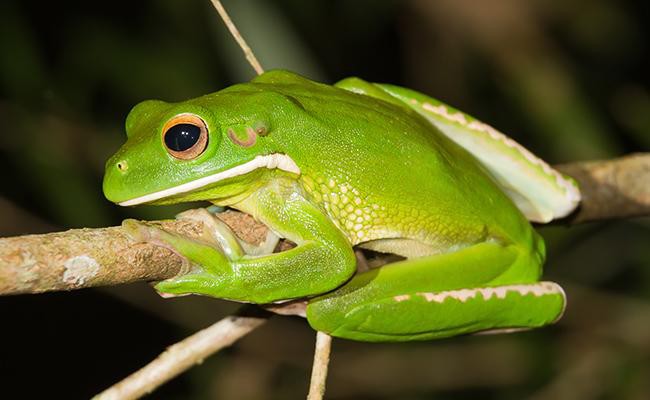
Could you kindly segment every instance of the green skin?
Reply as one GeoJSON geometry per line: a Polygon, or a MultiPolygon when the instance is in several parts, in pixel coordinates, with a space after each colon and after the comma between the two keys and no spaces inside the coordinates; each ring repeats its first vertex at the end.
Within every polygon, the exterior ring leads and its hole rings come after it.
{"type": "Polygon", "coordinates": [[[564,294],[557,284],[539,281],[545,254],[544,244],[520,209],[533,219],[542,215],[547,219],[565,214],[576,205],[574,184],[510,144],[496,140],[467,122],[475,120],[463,113],[463,121],[430,108],[441,103],[408,89],[371,84],[352,77],[333,86],[317,83],[286,71],[270,71],[247,83],[235,85],[215,93],[179,103],[146,101],[133,108],[126,121],[128,141],[107,163],[104,190],[107,199],[126,206],[141,203],[160,204],[205,200],[249,213],[280,236],[296,243],[297,247],[280,253],[252,256],[244,253],[232,235],[217,226],[210,239],[195,241],[132,220],[124,224],[135,238],[170,247],[191,261],[191,272],[156,284],[157,291],[170,295],[199,294],[245,302],[265,303],[308,297],[306,316],[314,329],[339,337],[365,341],[401,341],[433,339],[476,332],[527,329],[555,322],[564,310],[564,294]],[[194,114],[204,121],[209,134],[206,150],[192,160],[177,159],[168,152],[162,138],[164,125],[178,114],[194,114]],[[380,268],[358,273],[353,245],[406,257],[380,268]],[[233,169],[270,153],[290,157],[292,167],[274,168],[267,166],[233,176],[233,169]],[[526,174],[525,179],[509,181],[509,172],[479,160],[482,149],[492,146],[495,154],[521,166],[513,169],[526,174]],[[446,136],[455,130],[477,138],[478,148],[457,143],[446,136]],[[227,177],[191,190],[183,189],[201,179],[225,171],[227,177]],[[530,181],[547,185],[543,196],[538,195],[530,181]]]}

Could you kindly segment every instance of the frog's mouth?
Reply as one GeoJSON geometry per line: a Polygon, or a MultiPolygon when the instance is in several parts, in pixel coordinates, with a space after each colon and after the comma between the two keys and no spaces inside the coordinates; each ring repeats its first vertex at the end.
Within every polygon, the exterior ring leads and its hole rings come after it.
{"type": "Polygon", "coordinates": [[[224,171],[219,172],[184,184],[117,203],[121,206],[131,206],[150,202],[176,195],[193,191],[208,185],[230,178],[246,174],[252,171],[260,168],[277,169],[300,175],[301,171],[292,158],[285,154],[274,153],[269,155],[257,156],[252,160],[224,171]]]}

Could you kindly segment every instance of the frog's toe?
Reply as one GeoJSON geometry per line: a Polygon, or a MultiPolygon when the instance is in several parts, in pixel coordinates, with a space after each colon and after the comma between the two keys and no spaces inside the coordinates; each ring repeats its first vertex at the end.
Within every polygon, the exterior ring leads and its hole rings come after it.
{"type": "Polygon", "coordinates": [[[205,208],[198,208],[186,210],[180,213],[176,214],[175,218],[178,220],[185,220],[196,221],[205,223],[214,219],[213,215],[205,208]]]}
{"type": "Polygon", "coordinates": [[[245,253],[241,246],[241,242],[236,236],[227,224],[204,208],[198,208],[185,211],[177,215],[176,218],[182,220],[188,220],[203,223],[203,230],[201,235],[201,239],[206,242],[214,245],[219,248],[231,259],[238,259],[244,256],[245,253]]]}
{"type": "Polygon", "coordinates": [[[202,224],[203,228],[200,238],[209,243],[218,243],[215,239],[211,232],[215,231],[215,229],[223,230],[225,228],[219,225],[221,221],[216,218],[205,208],[197,208],[183,211],[175,216],[176,220],[197,222],[202,224]]]}
{"type": "Polygon", "coordinates": [[[167,279],[156,283],[154,287],[160,296],[165,298],[183,296],[193,294],[205,295],[215,297],[220,297],[220,289],[230,281],[227,276],[217,275],[201,272],[197,272],[179,276],[174,278],[167,279]]]}
{"type": "Polygon", "coordinates": [[[187,210],[176,215],[176,219],[181,220],[188,220],[202,223],[204,227],[204,239],[210,241],[216,237],[218,243],[222,241],[221,238],[228,238],[228,240],[234,237],[231,228],[224,222],[215,216],[206,209],[204,208],[193,209],[187,210]]]}
{"type": "Polygon", "coordinates": [[[143,222],[133,219],[125,219],[121,224],[124,231],[131,239],[137,242],[149,242],[152,238],[152,231],[153,227],[143,222]]]}
{"type": "Polygon", "coordinates": [[[122,222],[122,227],[127,235],[134,241],[144,243],[150,243],[157,246],[166,248],[179,256],[185,260],[185,262],[189,262],[185,256],[179,249],[184,242],[182,237],[176,234],[170,233],[163,229],[146,222],[139,221],[134,219],[127,219],[122,222]]]}

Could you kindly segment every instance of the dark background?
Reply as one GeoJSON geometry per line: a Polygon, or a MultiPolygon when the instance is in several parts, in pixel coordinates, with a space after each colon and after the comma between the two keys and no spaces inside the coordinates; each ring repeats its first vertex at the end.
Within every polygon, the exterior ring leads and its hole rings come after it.
{"type": "MultiPolygon", "coordinates": [[[[650,93],[648,89],[648,5],[646,1],[585,0],[563,1],[474,0],[402,1],[230,1],[224,2],[266,69],[287,68],[329,84],[349,75],[411,87],[453,105],[497,127],[552,163],[613,157],[636,151],[647,151],[650,141],[650,93]]],[[[124,140],[123,121],[131,106],[150,97],[176,102],[253,78],[253,74],[207,0],[110,1],[106,2],[69,1],[47,2],[7,0],[0,2],[0,232],[2,236],[115,225],[128,216],[146,219],[172,217],[179,207],[122,209],[107,202],[100,193],[104,162],[124,140]]],[[[647,399],[650,392],[650,219],[640,219],[540,228],[550,250],[545,276],[566,286],[569,298],[568,313],[558,325],[533,332],[496,336],[473,336],[435,342],[403,344],[368,344],[334,340],[328,399],[647,399]]],[[[105,289],[0,298],[0,393],[2,398],[87,398],[148,362],[166,347],[234,310],[235,304],[206,298],[159,299],[145,283],[105,289]]],[[[279,317],[238,343],[155,392],[150,398],[179,399],[229,399],[304,398],[307,390],[314,335],[303,320],[279,317]]]]}

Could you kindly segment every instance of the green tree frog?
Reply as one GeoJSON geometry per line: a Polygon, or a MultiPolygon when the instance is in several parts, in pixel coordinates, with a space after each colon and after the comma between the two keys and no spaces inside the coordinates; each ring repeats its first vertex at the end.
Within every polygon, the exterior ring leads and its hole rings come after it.
{"type": "Polygon", "coordinates": [[[139,223],[130,223],[133,236],[169,247],[192,263],[190,273],[156,283],[157,291],[171,295],[198,294],[244,302],[268,303],[307,298],[306,317],[313,328],[341,338],[365,341],[406,341],[442,338],[461,334],[528,329],[555,322],[566,306],[563,290],[556,283],[539,281],[545,256],[545,244],[528,221],[546,222],[569,214],[581,199],[577,185],[511,139],[487,125],[436,100],[409,89],[350,78],[332,85],[318,83],[287,71],[275,70],[209,95],[177,103],[146,101],[133,108],[126,120],[127,143],[107,162],[104,186],[105,197],[119,205],[164,204],[201,200],[247,212],[279,236],[297,244],[288,251],[262,255],[244,251],[232,233],[203,214],[193,215],[210,225],[210,240],[194,240],[139,223]],[[404,257],[399,261],[363,272],[357,271],[354,246],[404,257]]]}

